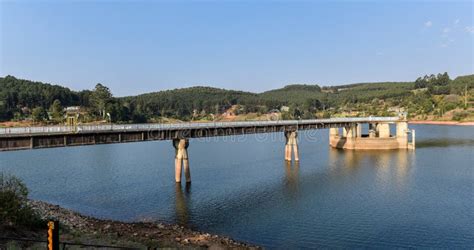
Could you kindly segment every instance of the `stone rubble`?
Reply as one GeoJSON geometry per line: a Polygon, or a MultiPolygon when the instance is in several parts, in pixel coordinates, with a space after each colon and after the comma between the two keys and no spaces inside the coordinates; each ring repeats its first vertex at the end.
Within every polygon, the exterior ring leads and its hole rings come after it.
{"type": "Polygon", "coordinates": [[[61,227],[65,227],[70,231],[100,236],[113,237],[123,240],[128,240],[145,244],[158,245],[161,247],[190,247],[220,249],[234,248],[241,249],[259,249],[261,248],[244,243],[235,241],[227,237],[198,232],[179,225],[172,225],[156,222],[136,222],[130,223],[108,220],[98,219],[82,215],[76,212],[51,204],[42,201],[30,200],[28,202],[30,207],[40,215],[40,217],[47,220],[51,219],[60,221],[61,227]]]}

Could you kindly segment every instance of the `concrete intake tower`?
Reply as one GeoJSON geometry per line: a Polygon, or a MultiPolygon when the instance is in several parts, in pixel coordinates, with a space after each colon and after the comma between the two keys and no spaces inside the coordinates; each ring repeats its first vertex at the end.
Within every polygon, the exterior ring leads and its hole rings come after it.
{"type": "Polygon", "coordinates": [[[405,120],[401,120],[396,122],[383,122],[369,123],[368,134],[362,134],[362,123],[356,123],[340,128],[329,128],[329,140],[330,146],[334,148],[354,150],[379,150],[402,149],[415,149],[415,131],[408,129],[408,122],[405,120]],[[390,124],[396,124],[396,134],[391,136],[390,132],[390,124]],[[411,143],[409,140],[409,134],[411,134],[411,143]]]}

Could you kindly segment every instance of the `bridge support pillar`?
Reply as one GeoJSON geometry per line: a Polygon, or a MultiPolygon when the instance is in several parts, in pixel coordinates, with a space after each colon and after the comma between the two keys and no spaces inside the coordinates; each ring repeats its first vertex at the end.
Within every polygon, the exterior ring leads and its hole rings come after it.
{"type": "Polygon", "coordinates": [[[187,183],[191,182],[191,178],[189,164],[187,149],[189,145],[189,140],[187,139],[174,139],[173,141],[173,145],[175,149],[175,181],[178,183],[182,182],[181,181],[181,174],[183,168],[185,177],[187,183]]]}
{"type": "Polygon", "coordinates": [[[362,137],[362,123],[357,123],[356,128],[357,128],[356,131],[356,137],[362,137]]]}
{"type": "Polygon", "coordinates": [[[347,138],[355,138],[357,134],[355,133],[357,133],[356,129],[357,131],[356,125],[351,125],[353,126],[347,126],[343,128],[343,136],[347,138]]]}
{"type": "Polygon", "coordinates": [[[330,136],[339,136],[339,128],[330,128],[329,131],[330,136]]]}
{"type": "Polygon", "coordinates": [[[408,128],[408,124],[406,121],[403,121],[396,123],[396,137],[400,145],[400,148],[409,148],[408,139],[408,135],[409,131],[408,128]]]}
{"type": "Polygon", "coordinates": [[[378,137],[383,138],[389,138],[390,136],[390,125],[387,123],[379,123],[377,127],[378,131],[378,137]]]}
{"type": "Polygon", "coordinates": [[[377,135],[377,125],[373,123],[369,123],[369,138],[375,138],[377,135]]]}
{"type": "Polygon", "coordinates": [[[286,144],[285,147],[285,160],[287,161],[291,161],[292,157],[291,154],[293,150],[294,159],[295,161],[299,161],[298,151],[297,136],[297,132],[295,131],[285,131],[286,144]]]}

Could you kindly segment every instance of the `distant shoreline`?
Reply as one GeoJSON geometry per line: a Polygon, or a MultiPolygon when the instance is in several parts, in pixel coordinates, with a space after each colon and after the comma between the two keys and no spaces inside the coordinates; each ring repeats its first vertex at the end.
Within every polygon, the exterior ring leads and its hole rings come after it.
{"type": "Polygon", "coordinates": [[[409,121],[409,124],[416,124],[435,125],[446,125],[463,126],[474,126],[474,122],[467,122],[449,121],[441,121],[423,120],[416,120],[414,121],[409,121]]]}

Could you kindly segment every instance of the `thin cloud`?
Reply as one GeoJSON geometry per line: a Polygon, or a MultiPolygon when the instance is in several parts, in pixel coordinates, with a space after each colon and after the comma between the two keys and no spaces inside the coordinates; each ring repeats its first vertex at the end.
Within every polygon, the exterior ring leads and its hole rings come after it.
{"type": "Polygon", "coordinates": [[[428,21],[424,23],[424,26],[428,28],[432,26],[432,22],[430,21],[428,21]]]}
{"type": "Polygon", "coordinates": [[[447,27],[443,29],[443,33],[447,33],[450,32],[451,29],[447,27]]]}
{"type": "Polygon", "coordinates": [[[454,25],[455,25],[459,24],[460,20],[459,18],[454,21],[454,25]]]}
{"type": "Polygon", "coordinates": [[[465,31],[469,33],[474,34],[474,26],[466,26],[465,29],[465,31]]]}
{"type": "Polygon", "coordinates": [[[454,44],[455,39],[454,41],[454,39],[449,39],[447,40],[443,42],[442,42],[440,46],[443,48],[451,47],[450,46],[450,44],[454,44]]]}

